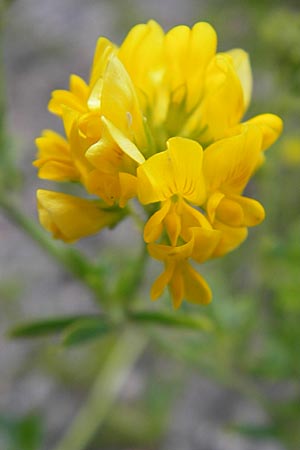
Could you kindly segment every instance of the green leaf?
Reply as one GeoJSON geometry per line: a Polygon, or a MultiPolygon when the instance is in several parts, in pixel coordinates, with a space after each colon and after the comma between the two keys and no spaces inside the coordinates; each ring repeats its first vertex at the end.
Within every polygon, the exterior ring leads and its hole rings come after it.
{"type": "Polygon", "coordinates": [[[249,437],[253,439],[267,439],[276,437],[278,434],[276,427],[272,426],[265,425],[245,424],[236,424],[230,427],[230,429],[242,435],[249,437]]]}
{"type": "Polygon", "coordinates": [[[172,313],[156,311],[142,311],[138,312],[132,312],[128,315],[131,319],[138,323],[151,323],[173,327],[179,327],[189,329],[199,330],[207,332],[213,331],[215,327],[212,321],[208,317],[202,316],[191,315],[176,313],[172,313]]]}
{"type": "Polygon", "coordinates": [[[30,338],[53,334],[63,331],[67,327],[71,325],[79,320],[86,319],[92,316],[83,316],[78,315],[74,316],[60,317],[55,317],[26,322],[22,324],[17,325],[8,331],[8,336],[12,338],[30,338]]]}
{"type": "Polygon", "coordinates": [[[104,319],[95,318],[93,319],[86,319],[77,321],[69,326],[64,331],[62,339],[62,343],[66,346],[71,346],[83,344],[99,338],[103,336],[112,331],[113,327],[111,323],[104,319]]]}
{"type": "Polygon", "coordinates": [[[42,441],[42,435],[40,418],[34,415],[27,415],[19,424],[17,437],[18,437],[19,448],[21,448],[24,450],[37,450],[40,448],[42,441]]]}
{"type": "Polygon", "coordinates": [[[28,414],[20,418],[18,418],[0,415],[0,441],[4,442],[8,445],[4,447],[12,450],[36,450],[41,449],[43,433],[43,425],[41,419],[41,417],[35,414],[28,414]]]}

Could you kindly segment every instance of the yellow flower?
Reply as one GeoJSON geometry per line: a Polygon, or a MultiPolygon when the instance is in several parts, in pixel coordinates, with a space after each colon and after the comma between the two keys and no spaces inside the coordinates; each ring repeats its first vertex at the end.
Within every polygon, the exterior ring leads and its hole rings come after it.
{"type": "MultiPolygon", "coordinates": [[[[191,28],[181,25],[173,28],[165,34],[157,22],[151,21],[146,24],[140,24],[133,28],[125,39],[117,54],[127,70],[137,90],[142,108],[147,120],[152,138],[158,151],[162,150],[168,137],[181,136],[194,139],[205,146],[228,135],[240,122],[249,104],[252,90],[252,77],[248,54],[239,48],[223,53],[216,53],[217,39],[215,30],[208,23],[199,22],[191,28]]],[[[278,129],[277,136],[281,133],[278,129]]]]}
{"type": "Polygon", "coordinates": [[[169,285],[175,308],[179,307],[183,298],[194,303],[209,303],[211,296],[210,291],[206,283],[203,279],[188,262],[189,257],[199,262],[203,262],[211,257],[220,239],[220,232],[214,230],[206,218],[197,207],[204,204],[207,196],[204,178],[202,171],[203,151],[201,146],[196,142],[185,138],[175,137],[168,140],[167,145],[167,150],[152,156],[137,169],[137,184],[138,196],[141,203],[146,205],[152,203],[160,202],[160,209],[153,214],[145,225],[144,234],[145,241],[149,243],[148,248],[150,255],[164,262],[166,269],[153,285],[151,297],[155,299],[161,294],[165,286],[169,285]],[[153,243],[162,237],[165,228],[170,246],[153,243]]]}
{"type": "Polygon", "coordinates": [[[36,159],[33,164],[39,169],[39,177],[55,181],[77,181],[86,186],[88,174],[94,169],[85,156],[86,150],[91,145],[89,140],[82,133],[78,125],[78,117],[74,117],[74,114],[67,109],[64,114],[63,120],[66,132],[67,139],[50,130],[44,130],[41,137],[36,139],[36,144],[39,151],[36,159]]]}
{"type": "MultiPolygon", "coordinates": [[[[88,191],[99,196],[109,204],[121,201],[122,206],[128,197],[125,186],[120,179],[120,173],[135,175],[138,165],[155,152],[163,150],[168,137],[181,136],[195,139],[205,146],[228,135],[239,133],[238,124],[249,102],[252,86],[251,72],[248,55],[238,48],[225,53],[216,53],[217,39],[215,31],[208,23],[200,22],[191,27],[178,26],[165,33],[155,21],[133,27],[119,49],[106,38],[99,38],[88,84],[75,74],[70,77],[70,91],[55,90],[48,108],[63,119],[68,141],[70,129],[80,136],[80,152],[76,151],[78,144],[72,145],[72,159],[75,166],[79,163],[84,169],[84,183],[88,191]]],[[[280,122],[271,127],[258,115],[267,136],[265,147],[280,134],[280,122]],[[273,131],[271,141],[268,137],[270,127],[273,131]]],[[[273,119],[281,122],[276,116],[269,115],[267,119],[273,119]]],[[[36,166],[42,166],[38,159],[36,166]]],[[[136,193],[131,188],[131,196],[136,193]]]]}
{"type": "Polygon", "coordinates": [[[56,133],[50,130],[45,130],[42,135],[42,136],[36,139],[36,144],[39,150],[38,157],[34,164],[39,170],[39,177],[55,181],[80,181],[80,173],[74,164],[71,153],[69,142],[56,133]]]}
{"type": "Polygon", "coordinates": [[[265,215],[264,210],[261,204],[255,200],[242,196],[243,191],[257,165],[261,150],[262,131],[257,125],[249,125],[243,128],[239,135],[221,140],[208,147],[204,153],[203,171],[207,186],[208,192],[208,198],[206,206],[208,217],[214,228],[222,230],[222,237],[219,244],[216,249],[214,255],[220,256],[232,250],[242,242],[247,237],[247,227],[257,225],[263,220],[265,215]]]}
{"type": "Polygon", "coordinates": [[[273,114],[261,114],[242,123],[228,130],[225,136],[234,136],[243,132],[244,128],[246,128],[250,125],[256,125],[260,129],[262,134],[261,145],[261,152],[258,156],[257,164],[256,169],[263,163],[265,159],[264,152],[266,150],[277,140],[281,133],[283,128],[283,123],[281,119],[277,116],[273,114]]]}
{"type": "Polygon", "coordinates": [[[265,210],[258,201],[244,196],[243,192],[251,177],[264,160],[264,152],[278,137],[282,130],[282,119],[272,114],[262,114],[241,122],[251,99],[252,77],[248,54],[239,48],[217,53],[217,36],[212,26],[204,22],[197,23],[191,28],[179,24],[166,33],[153,19],[146,24],[139,24],[132,29],[119,47],[102,37],[98,40],[88,82],[75,75],[70,75],[70,90],[55,90],[49,103],[49,110],[61,119],[65,132],[65,138],[47,129],[36,141],[38,153],[35,163],[40,177],[59,182],[74,181],[81,184],[87,192],[87,199],[59,193],[40,190],[37,197],[41,224],[56,237],[71,242],[97,232],[106,226],[112,227],[130,211],[125,204],[134,197],[143,207],[146,215],[144,236],[150,255],[162,262],[166,268],[153,285],[151,296],[155,300],[168,285],[175,308],[185,299],[191,302],[205,304],[211,300],[211,291],[205,282],[189,262],[202,263],[213,257],[224,255],[238,246],[247,236],[248,228],[262,222],[265,210]]]}
{"type": "Polygon", "coordinates": [[[98,205],[97,201],[92,201],[70,195],[39,189],[37,193],[39,219],[42,225],[57,239],[61,239],[67,242],[73,242],[83,237],[91,235],[96,233],[106,226],[112,227],[120,219],[121,211],[108,210],[98,205]]]}
{"type": "Polygon", "coordinates": [[[89,187],[92,192],[96,193],[110,204],[119,200],[123,195],[119,177],[120,173],[125,173],[134,174],[138,165],[145,160],[142,151],[146,146],[146,138],[143,119],[134,88],[130,79],[122,64],[116,57],[112,57],[109,62],[105,73],[103,79],[101,102],[101,122],[102,136],[86,151],[86,158],[93,165],[96,170],[91,175],[89,182],[89,187]],[[110,198],[103,190],[103,183],[107,188],[106,178],[113,180],[115,187],[111,192],[110,198]]]}
{"type": "Polygon", "coordinates": [[[161,295],[165,287],[169,285],[174,307],[177,308],[181,305],[183,298],[192,303],[201,304],[208,304],[211,300],[212,295],[209,287],[200,274],[189,264],[188,259],[191,256],[194,245],[193,238],[187,243],[180,246],[171,246],[155,244],[149,244],[148,248],[150,255],[154,258],[164,262],[165,268],[164,272],[157,278],[152,287],[151,292],[151,297],[154,301],[161,295]]]}
{"type": "Polygon", "coordinates": [[[91,111],[100,111],[101,105],[101,95],[103,74],[104,74],[109,59],[115,52],[115,46],[106,38],[100,37],[97,43],[95,51],[94,59],[91,70],[90,79],[88,84],[79,76],[74,74],[70,76],[70,90],[57,90],[53,91],[51,99],[48,105],[49,111],[61,117],[62,117],[65,109],[82,114],[85,114],[91,111]]]}
{"type": "Polygon", "coordinates": [[[152,203],[161,202],[161,208],[150,218],[145,227],[144,236],[146,242],[152,242],[158,239],[162,232],[164,223],[172,245],[176,245],[177,241],[180,236],[184,239],[188,232],[188,226],[205,226],[211,227],[201,212],[188,204],[202,205],[206,198],[206,190],[202,170],[203,150],[197,142],[179,137],[175,137],[168,140],[167,145],[167,150],[152,156],[137,169],[138,197],[141,203],[146,205],[152,203]]]}
{"type": "Polygon", "coordinates": [[[62,90],[57,90],[53,91],[51,100],[48,105],[49,111],[61,117],[63,116],[64,107],[65,108],[81,113],[87,112],[87,108],[86,106],[88,98],[89,88],[85,81],[80,77],[76,75],[70,75],[70,91],[62,90]]]}
{"type": "MultiPolygon", "coordinates": [[[[138,163],[144,162],[144,157],[140,150],[146,148],[146,137],[144,127],[144,120],[133,84],[119,59],[114,56],[115,48],[111,42],[101,37],[97,44],[89,85],[84,82],[80,77],[74,75],[70,76],[70,91],[58,90],[53,92],[49,105],[49,110],[62,118],[71,150],[73,165],[80,165],[84,172],[84,179],[81,180],[89,192],[98,195],[110,205],[122,198],[126,197],[121,191],[119,176],[120,172],[130,173],[134,172],[138,163]]],[[[40,154],[34,165],[41,167],[40,154]]]]}

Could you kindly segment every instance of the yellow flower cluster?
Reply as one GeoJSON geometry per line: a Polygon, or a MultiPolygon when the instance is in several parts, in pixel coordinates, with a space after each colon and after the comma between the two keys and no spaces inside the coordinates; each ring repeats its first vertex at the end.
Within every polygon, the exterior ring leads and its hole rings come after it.
{"type": "Polygon", "coordinates": [[[208,23],[200,22],[191,27],[177,26],[165,34],[155,21],[134,26],[119,48],[102,36],[98,41],[88,83],[76,75],[70,76],[70,90],[54,90],[48,109],[62,119],[66,138],[46,129],[36,141],[39,151],[35,164],[41,178],[57,181],[76,181],[82,184],[91,198],[80,198],[62,193],[39,190],[37,194],[39,215],[42,225],[56,237],[71,242],[94,233],[106,226],[115,226],[128,212],[125,204],[134,197],[144,208],[146,215],[144,237],[150,255],[164,264],[165,269],[154,283],[151,293],[152,300],[158,298],[167,285],[170,290],[174,306],[179,307],[183,299],[194,303],[205,304],[211,301],[211,292],[206,282],[190,264],[191,260],[201,263],[211,258],[223,255],[237,247],[246,238],[248,227],[256,225],[264,219],[264,208],[256,200],[243,196],[244,189],[256,169],[263,161],[263,152],[279,137],[283,122],[275,115],[263,114],[241,123],[251,96],[252,79],[248,55],[242,50],[236,49],[223,53],[216,53],[217,39],[215,31],[208,23]]]}

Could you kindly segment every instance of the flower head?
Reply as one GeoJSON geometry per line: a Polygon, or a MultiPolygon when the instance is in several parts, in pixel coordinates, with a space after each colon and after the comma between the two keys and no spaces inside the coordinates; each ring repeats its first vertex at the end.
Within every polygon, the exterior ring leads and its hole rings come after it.
{"type": "Polygon", "coordinates": [[[170,290],[174,306],[178,307],[184,299],[191,302],[205,304],[211,300],[211,290],[190,262],[202,263],[211,258],[223,255],[237,247],[247,236],[248,228],[262,222],[265,210],[258,201],[244,196],[243,192],[254,173],[264,160],[264,152],[278,137],[282,128],[281,119],[272,114],[263,114],[242,122],[243,116],[250,102],[252,87],[251,69],[247,53],[240,49],[217,53],[217,34],[209,23],[199,22],[191,28],[180,24],[166,33],[154,20],[134,27],[119,47],[102,37],[98,40],[88,82],[75,75],[70,75],[70,90],[55,90],[49,103],[49,110],[62,120],[66,137],[47,129],[36,141],[38,153],[35,163],[40,177],[59,182],[78,182],[86,189],[87,197],[79,198],[68,194],[39,190],[38,195],[39,216],[42,225],[56,237],[71,242],[116,224],[130,211],[124,206],[134,197],[143,207],[147,216],[144,228],[144,237],[150,255],[164,264],[164,271],[154,283],[151,293],[153,299],[158,298],[167,285],[170,290]]]}

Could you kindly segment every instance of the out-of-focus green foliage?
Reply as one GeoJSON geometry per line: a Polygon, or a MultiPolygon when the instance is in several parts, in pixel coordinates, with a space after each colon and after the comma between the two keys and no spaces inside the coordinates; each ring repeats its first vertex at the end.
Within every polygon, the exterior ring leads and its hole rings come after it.
{"type": "Polygon", "coordinates": [[[290,92],[294,94],[300,94],[300,50],[299,46],[300,26],[300,12],[286,9],[276,9],[278,10],[271,11],[267,18],[260,26],[260,33],[263,40],[268,46],[270,50],[270,58],[278,68],[277,72],[282,78],[290,92]]]}
{"type": "Polygon", "coordinates": [[[41,418],[36,414],[29,414],[21,418],[2,416],[0,416],[0,442],[1,448],[8,450],[40,450],[42,443],[43,431],[41,418]]]}

